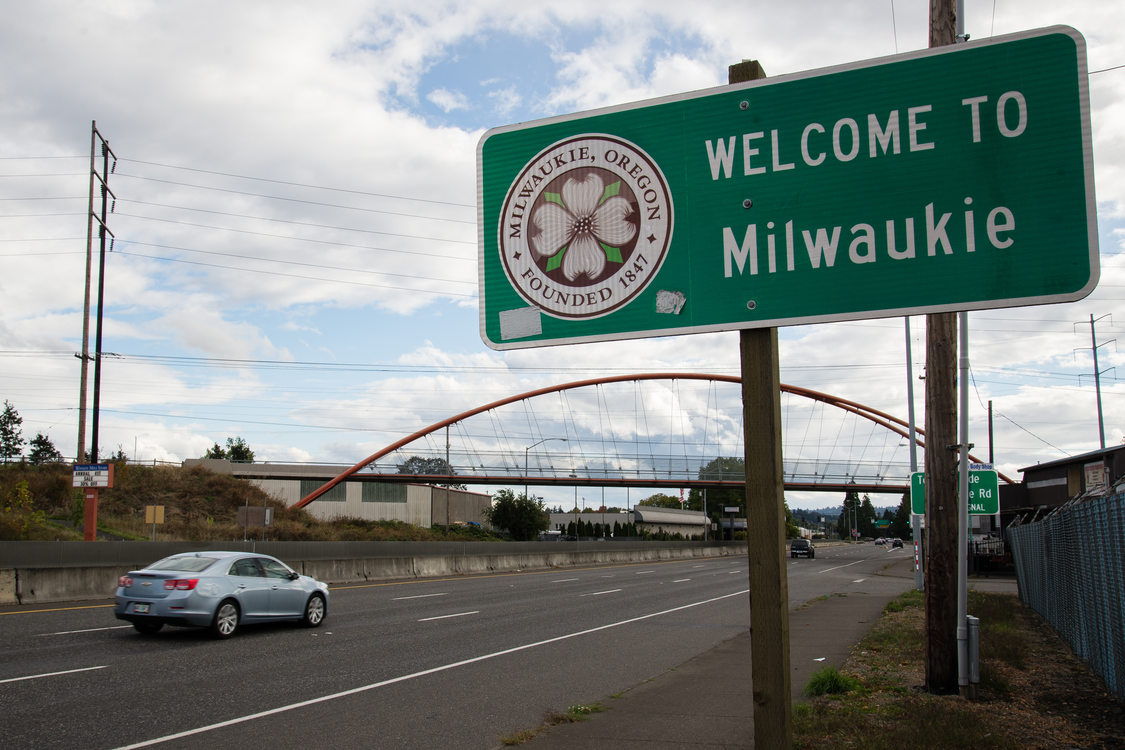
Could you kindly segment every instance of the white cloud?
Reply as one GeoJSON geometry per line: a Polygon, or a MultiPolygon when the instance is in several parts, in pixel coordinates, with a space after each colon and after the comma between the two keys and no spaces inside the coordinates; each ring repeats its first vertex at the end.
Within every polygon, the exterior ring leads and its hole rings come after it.
{"type": "MultiPolygon", "coordinates": [[[[72,451],[85,264],[89,123],[94,118],[120,160],[110,182],[118,203],[108,222],[117,239],[107,267],[105,349],[126,355],[106,362],[104,445],[137,446],[138,458],[165,460],[194,456],[228,435],[243,434],[262,458],[326,461],[364,456],[394,439],[462,410],[521,391],[602,374],[652,370],[738,373],[738,334],[711,334],[497,353],[485,348],[477,335],[476,124],[458,118],[487,110],[495,118],[546,116],[722,85],[729,63],[755,57],[773,76],[922,48],[927,42],[923,4],[888,4],[815,2],[800,6],[765,3],[576,0],[552,7],[505,2],[339,2],[323,8],[299,3],[85,4],[56,0],[12,5],[0,32],[0,224],[0,385],[25,418],[25,431],[48,430],[63,451],[72,451]],[[451,51],[501,38],[527,40],[548,80],[528,83],[510,75],[513,60],[484,61],[481,70],[459,70],[451,51]],[[229,367],[185,357],[291,363],[229,367]],[[447,113],[441,128],[425,120],[427,101],[447,113]]],[[[1104,237],[1102,286],[1087,300],[1073,305],[972,313],[973,425],[981,430],[981,401],[994,400],[998,461],[1008,469],[1057,455],[1044,441],[1073,452],[1095,447],[1096,427],[1088,353],[1088,317],[1115,314],[1098,324],[1104,341],[1118,337],[1125,275],[1120,244],[1125,206],[1125,78],[1116,69],[1090,76],[1096,186],[1104,237]]],[[[906,382],[902,321],[882,320],[781,330],[782,380],[905,414],[906,382]]],[[[1057,23],[1071,24],[1086,35],[1091,70],[1113,68],[1125,59],[1125,10],[1112,3],[1050,4],[1039,1],[968,8],[968,29],[975,38],[1057,23]]],[[[676,418],[707,412],[707,393],[651,393],[676,418]]],[[[1118,441],[1125,414],[1115,372],[1103,384],[1108,440],[1118,441]]],[[[597,426],[589,411],[580,418],[603,435],[659,430],[626,408],[618,424],[597,426]]],[[[924,319],[913,320],[915,370],[924,366],[924,319]]],[[[1102,366],[1124,364],[1122,355],[1106,348],[1102,366]]],[[[720,429],[737,433],[740,416],[727,414],[720,429]]]]}
{"type": "Polygon", "coordinates": [[[469,108],[468,98],[462,93],[445,89],[437,89],[430,92],[427,96],[426,99],[447,113],[457,110],[463,110],[469,108]]]}
{"type": "Polygon", "coordinates": [[[498,117],[503,117],[511,113],[514,109],[522,104],[523,100],[515,87],[505,87],[507,88],[490,90],[487,95],[491,102],[493,110],[498,117]]]}

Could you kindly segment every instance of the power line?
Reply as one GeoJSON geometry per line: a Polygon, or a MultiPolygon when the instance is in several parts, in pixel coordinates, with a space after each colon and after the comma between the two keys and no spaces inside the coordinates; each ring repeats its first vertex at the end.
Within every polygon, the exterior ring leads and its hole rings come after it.
{"type": "MultiPolygon", "coordinates": [[[[199,212],[238,218],[243,218],[323,228],[341,229],[351,231],[367,231],[353,228],[330,225],[325,225],[271,217],[257,216],[184,206],[177,206],[166,204],[129,199],[127,202],[135,204],[199,212]]],[[[342,206],[329,206],[329,204],[318,204],[326,206],[373,213],[410,218],[418,218],[430,221],[442,221],[472,225],[476,224],[475,220],[449,218],[365,208],[342,206]]]]}
{"type": "MultiPolygon", "coordinates": [[[[117,216],[132,218],[150,221],[173,224],[205,229],[209,229],[282,239],[290,239],[308,241],[314,241],[288,235],[284,235],[248,230],[202,224],[179,220],[157,218],[118,212],[117,216]]],[[[361,231],[372,234],[438,242],[445,242],[457,244],[476,245],[476,240],[461,240],[372,230],[349,230],[353,231],[361,231]]]]}
{"type": "MultiPolygon", "coordinates": [[[[469,204],[399,195],[373,192],[303,183],[210,170],[172,165],[155,162],[131,159],[121,159],[120,161],[161,167],[199,173],[279,184],[374,197],[386,198],[460,207],[475,208],[475,204],[469,204]]],[[[149,179],[142,177],[138,179],[149,179]]]]}
{"type": "MultiPolygon", "coordinates": [[[[139,242],[129,242],[123,241],[121,244],[157,247],[209,255],[259,261],[265,262],[355,273],[361,273],[374,274],[461,284],[469,284],[476,286],[477,282],[427,276],[420,276],[394,273],[385,271],[339,266],[328,265],[242,254],[202,250],[139,242]]],[[[452,256],[436,256],[449,259],[468,261],[473,259],[452,256]]],[[[235,270],[253,270],[234,266],[220,266],[231,268],[235,270]]],[[[406,251],[390,251],[394,252],[408,252],[406,251]]],[[[173,259],[161,258],[167,260],[173,259]]]]}
{"type": "MultiPolygon", "coordinates": [[[[291,238],[300,241],[324,244],[347,248],[404,254],[413,256],[430,257],[448,260],[467,261],[474,261],[475,259],[457,255],[419,251],[404,250],[392,248],[352,244],[302,238],[291,238]]],[[[205,254],[226,254],[216,251],[209,251],[170,245],[129,240],[123,239],[119,244],[128,245],[134,245],[205,254]]],[[[229,254],[235,257],[244,257],[254,259],[260,259],[255,256],[229,254]]],[[[275,262],[290,262],[279,260],[275,262]]]]}
{"type": "MultiPolygon", "coordinates": [[[[342,279],[330,279],[259,269],[252,269],[181,259],[147,255],[118,250],[115,254],[124,256],[137,257],[167,262],[178,263],[207,267],[284,277],[302,279],[327,283],[334,283],[375,288],[381,288],[444,296],[473,297],[477,295],[471,293],[418,289],[405,289],[399,285],[383,284],[342,279]]],[[[453,283],[466,283],[464,282],[449,282],[453,283]]]]}
{"type": "MultiPolygon", "coordinates": [[[[117,176],[184,187],[188,187],[218,192],[301,204],[340,209],[363,211],[371,211],[372,209],[294,198],[238,190],[176,181],[118,172],[117,176]]],[[[453,205],[465,205],[463,204],[449,204],[453,205]]],[[[411,200],[421,200],[419,199],[407,199],[411,200]]]]}

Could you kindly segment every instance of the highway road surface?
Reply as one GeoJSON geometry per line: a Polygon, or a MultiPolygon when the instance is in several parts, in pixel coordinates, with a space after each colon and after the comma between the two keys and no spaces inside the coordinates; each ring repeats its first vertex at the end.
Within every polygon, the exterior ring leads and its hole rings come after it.
{"type": "MultiPolygon", "coordinates": [[[[113,617],[111,600],[0,608],[0,707],[4,719],[3,744],[11,748],[270,748],[497,748],[502,737],[539,725],[547,714],[607,698],[686,661],[749,628],[747,559],[735,557],[334,586],[326,622],[315,630],[288,624],[247,626],[228,641],[213,641],[204,631],[167,627],[155,636],[143,636],[113,617]]],[[[901,591],[909,582],[876,574],[912,551],[864,544],[821,546],[814,560],[786,558],[791,607],[832,593],[901,591]]]]}

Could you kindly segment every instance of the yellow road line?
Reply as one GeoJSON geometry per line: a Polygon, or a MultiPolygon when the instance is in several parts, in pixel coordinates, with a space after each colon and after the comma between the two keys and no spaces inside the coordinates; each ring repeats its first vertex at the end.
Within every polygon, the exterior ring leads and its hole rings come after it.
{"type": "Polygon", "coordinates": [[[63,607],[47,609],[27,610],[20,610],[5,612],[0,612],[0,616],[6,615],[21,614],[43,613],[87,609],[104,608],[113,607],[115,604],[104,604],[102,605],[90,605],[67,607],[63,607]]]}

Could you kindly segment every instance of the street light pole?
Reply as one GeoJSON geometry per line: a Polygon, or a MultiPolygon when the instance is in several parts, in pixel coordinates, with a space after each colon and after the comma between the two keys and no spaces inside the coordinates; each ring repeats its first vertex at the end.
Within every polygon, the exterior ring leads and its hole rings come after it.
{"type": "Polygon", "coordinates": [[[525,497],[529,497],[528,472],[528,457],[530,449],[550,440],[557,440],[565,442],[567,441],[567,437],[548,437],[540,440],[525,448],[525,497]]]}

